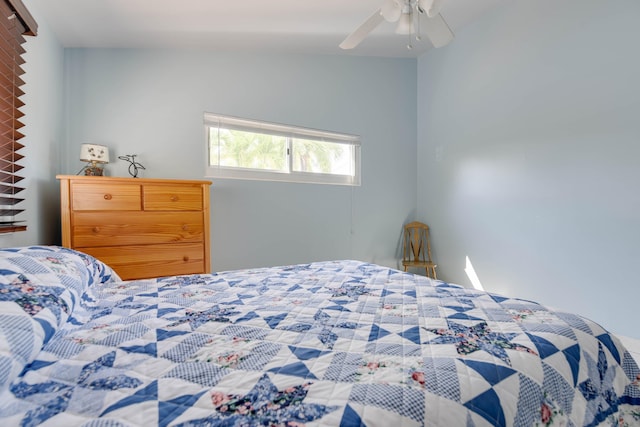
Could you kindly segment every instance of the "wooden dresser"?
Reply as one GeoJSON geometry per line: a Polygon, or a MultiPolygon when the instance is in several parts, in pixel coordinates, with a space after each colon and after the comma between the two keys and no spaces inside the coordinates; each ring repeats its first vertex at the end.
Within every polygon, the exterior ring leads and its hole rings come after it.
{"type": "Polygon", "coordinates": [[[209,273],[211,266],[210,256],[209,199],[210,181],[127,178],[59,175],[61,194],[62,245],[94,256],[113,268],[123,280],[187,274],[209,273]]]}

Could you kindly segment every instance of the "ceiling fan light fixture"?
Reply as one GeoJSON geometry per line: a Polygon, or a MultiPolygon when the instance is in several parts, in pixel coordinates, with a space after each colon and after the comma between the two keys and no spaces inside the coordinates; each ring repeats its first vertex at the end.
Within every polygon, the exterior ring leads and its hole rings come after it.
{"type": "Polygon", "coordinates": [[[400,3],[396,0],[388,0],[381,6],[380,13],[387,22],[397,22],[400,18],[402,10],[400,3]]]}
{"type": "Polygon", "coordinates": [[[395,29],[396,34],[407,35],[413,34],[414,30],[413,15],[411,12],[407,13],[403,12],[400,18],[396,30],[395,29]]]}

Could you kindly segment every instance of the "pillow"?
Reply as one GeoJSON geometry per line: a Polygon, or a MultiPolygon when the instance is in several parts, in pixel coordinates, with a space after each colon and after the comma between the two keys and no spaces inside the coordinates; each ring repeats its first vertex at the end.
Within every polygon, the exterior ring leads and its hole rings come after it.
{"type": "Polygon", "coordinates": [[[54,246],[32,246],[22,248],[0,249],[0,392],[5,389],[36,356],[42,347],[67,320],[87,289],[94,284],[120,280],[116,273],[109,267],[92,256],[66,248],[54,246]]]}

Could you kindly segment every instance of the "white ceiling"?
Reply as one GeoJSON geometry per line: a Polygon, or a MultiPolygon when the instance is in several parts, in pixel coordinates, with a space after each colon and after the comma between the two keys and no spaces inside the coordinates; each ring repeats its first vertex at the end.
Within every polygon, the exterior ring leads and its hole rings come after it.
{"type": "MultiPolygon", "coordinates": [[[[431,48],[429,41],[413,42],[413,50],[407,49],[408,37],[395,34],[393,24],[384,22],[353,50],[345,51],[338,47],[339,43],[380,7],[384,0],[33,0],[38,2],[38,10],[64,47],[176,47],[209,48],[221,50],[242,50],[318,54],[338,54],[395,57],[416,57],[431,48]]],[[[507,0],[446,0],[441,14],[455,33],[491,8],[507,0]]]]}

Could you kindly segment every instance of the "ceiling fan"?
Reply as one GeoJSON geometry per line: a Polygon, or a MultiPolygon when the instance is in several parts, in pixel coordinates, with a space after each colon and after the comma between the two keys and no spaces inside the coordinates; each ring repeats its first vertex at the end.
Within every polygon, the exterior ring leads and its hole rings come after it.
{"type": "Polygon", "coordinates": [[[384,21],[392,23],[397,22],[396,33],[410,36],[410,41],[407,46],[410,50],[413,46],[411,41],[414,35],[416,40],[420,40],[422,29],[435,48],[439,48],[446,45],[453,39],[454,35],[440,13],[443,0],[384,0],[382,6],[377,10],[359,27],[348,36],[339,46],[343,49],[352,49],[362,42],[366,36],[384,21]],[[426,19],[422,19],[423,15],[426,19]]]}

